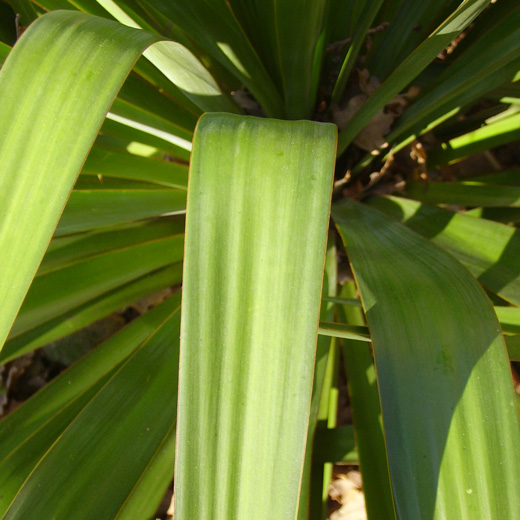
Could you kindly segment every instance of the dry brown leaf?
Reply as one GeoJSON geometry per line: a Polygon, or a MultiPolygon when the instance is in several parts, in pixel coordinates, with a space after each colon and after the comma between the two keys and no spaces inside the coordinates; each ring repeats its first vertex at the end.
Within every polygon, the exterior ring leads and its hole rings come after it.
{"type": "Polygon", "coordinates": [[[331,498],[339,502],[343,507],[331,514],[330,520],[367,520],[365,505],[364,495],[361,489],[361,474],[357,471],[350,471],[345,475],[341,475],[335,480],[331,484],[329,488],[329,494],[331,498]]]}

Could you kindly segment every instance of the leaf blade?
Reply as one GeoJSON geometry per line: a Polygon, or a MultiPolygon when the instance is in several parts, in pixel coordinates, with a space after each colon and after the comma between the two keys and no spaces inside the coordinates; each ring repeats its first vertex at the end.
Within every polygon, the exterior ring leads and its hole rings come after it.
{"type": "Polygon", "coordinates": [[[386,219],[377,211],[344,199],[333,207],[334,218],[345,242],[360,290],[372,334],[392,483],[398,517],[440,519],[448,516],[482,518],[519,518],[516,471],[520,434],[504,341],[491,305],[480,287],[459,264],[441,250],[399,224],[386,219]],[[494,462],[490,464],[486,447],[491,443],[501,448],[493,454],[494,462]]]}
{"type": "Polygon", "coordinates": [[[176,474],[176,514],[178,518],[246,519],[291,518],[296,516],[310,400],[319,304],[335,146],[335,127],[308,122],[287,122],[221,114],[202,117],[197,128],[190,175],[185,262],[176,474]],[[208,494],[194,502],[191,497],[193,486],[205,489],[208,494]],[[283,319],[280,313],[291,301],[299,301],[299,309],[293,307],[283,319]],[[211,470],[202,473],[195,469],[202,463],[211,470]],[[285,436],[279,437],[283,417],[285,436]],[[251,309],[249,314],[241,316],[242,308],[251,309]],[[299,352],[291,354],[291,344],[299,352]],[[260,445],[254,440],[265,439],[260,445]],[[297,253],[303,247],[306,254],[297,253]]]}

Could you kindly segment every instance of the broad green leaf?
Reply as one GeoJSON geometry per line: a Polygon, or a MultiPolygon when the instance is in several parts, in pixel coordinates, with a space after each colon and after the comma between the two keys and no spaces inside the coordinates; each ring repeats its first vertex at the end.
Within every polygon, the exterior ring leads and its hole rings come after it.
{"type": "MultiPolygon", "coordinates": [[[[280,64],[286,110],[289,119],[311,118],[316,102],[316,97],[320,75],[325,42],[325,23],[327,12],[328,0],[305,0],[298,2],[291,0],[274,0],[273,4],[274,14],[274,33],[277,39],[276,43],[280,64]]],[[[260,6],[265,9],[264,3],[260,6]]]]}
{"type": "Polygon", "coordinates": [[[472,182],[448,182],[444,183],[434,182],[422,183],[416,182],[408,183],[406,187],[406,195],[413,199],[432,204],[444,204],[453,205],[494,207],[507,206],[520,207],[520,187],[492,185],[488,185],[471,181],[472,182]]]}
{"type": "MultiPolygon", "coordinates": [[[[119,116],[109,112],[100,130],[101,136],[115,138],[122,140],[126,140],[130,143],[141,143],[165,152],[177,159],[184,161],[188,161],[190,156],[191,146],[191,142],[174,134],[158,130],[152,126],[142,124],[137,121],[119,116]]],[[[130,151],[127,144],[125,150],[130,151]]]]}
{"type": "Polygon", "coordinates": [[[55,236],[65,235],[107,226],[154,217],[166,214],[179,213],[184,213],[186,206],[186,190],[163,189],[115,190],[73,190],[61,217],[55,232],[55,236]]]}
{"type": "MultiPolygon", "coordinates": [[[[367,515],[370,520],[388,520],[396,518],[393,501],[385,441],[382,422],[380,399],[375,367],[373,362],[371,349],[366,345],[360,345],[353,341],[343,340],[342,351],[348,385],[350,405],[352,410],[353,426],[363,483],[367,515]]],[[[365,321],[362,310],[357,307],[343,305],[338,308],[338,315],[347,322],[359,326],[365,325],[365,321]]],[[[356,297],[356,289],[353,282],[348,282],[342,287],[341,295],[345,297],[356,297]]]]}
{"type": "Polygon", "coordinates": [[[162,289],[177,285],[182,281],[182,266],[180,262],[141,277],[89,301],[59,316],[31,329],[26,332],[6,341],[3,349],[0,353],[0,363],[5,363],[28,352],[41,347],[75,332],[88,325],[118,310],[134,303],[162,289]]]}
{"type": "Polygon", "coordinates": [[[30,288],[10,333],[10,337],[14,337],[32,328],[58,316],[88,301],[122,285],[174,262],[182,260],[184,236],[179,235],[150,241],[134,246],[107,252],[86,260],[81,260],[35,278],[30,288]],[[62,291],[56,291],[56,287],[61,287],[62,291]]]}
{"type": "Polygon", "coordinates": [[[174,144],[178,144],[181,148],[189,149],[192,137],[194,127],[187,129],[175,122],[172,123],[163,113],[159,114],[146,110],[146,103],[139,102],[139,104],[128,102],[118,97],[114,101],[110,109],[108,117],[121,122],[129,124],[133,124],[135,128],[146,129],[153,135],[164,136],[174,144]]]}
{"type": "Polygon", "coordinates": [[[517,492],[520,433],[506,350],[498,322],[488,299],[479,285],[460,264],[435,245],[373,209],[350,200],[344,199],[333,207],[333,216],[344,241],[358,285],[372,336],[392,485],[398,518],[422,519],[469,518],[475,519],[506,518],[513,520],[520,518],[520,500],[517,492]]]}
{"type": "Polygon", "coordinates": [[[306,439],[318,324],[319,304],[335,153],[335,126],[309,122],[288,122],[220,114],[202,116],[195,134],[188,202],[183,302],[176,470],[175,507],[177,520],[294,519],[296,515],[306,439]]]}
{"type": "Polygon", "coordinates": [[[164,76],[151,64],[141,58],[136,64],[133,71],[126,80],[118,94],[117,99],[123,102],[143,110],[175,125],[181,130],[192,133],[196,125],[197,120],[202,111],[190,103],[189,99],[182,95],[175,85],[164,76]]]}
{"type": "MultiPolygon", "coordinates": [[[[142,54],[152,63],[193,102],[204,111],[228,111],[235,112],[236,108],[225,96],[210,73],[192,53],[179,42],[160,42],[142,54]]],[[[95,0],[117,20],[123,24],[138,29],[143,28],[113,0],[95,0]]]]}
{"type": "Polygon", "coordinates": [[[0,344],[2,344],[41,258],[77,175],[107,111],[118,90],[138,56],[155,38],[149,34],[121,27],[111,22],[72,12],[54,12],[39,19],[27,30],[18,42],[0,72],[0,161],[4,167],[0,181],[0,206],[2,210],[0,233],[0,263],[2,267],[0,294],[5,303],[0,322],[0,344]]]}
{"type": "Polygon", "coordinates": [[[491,0],[465,0],[453,14],[446,19],[437,29],[398,66],[388,78],[374,93],[348,123],[347,127],[342,130],[338,140],[338,154],[342,154],[360,131],[380,109],[405,87],[463,30],[469,25],[488,4],[491,0]]]}
{"type": "MultiPolygon", "coordinates": [[[[2,519],[31,518],[69,518],[110,520],[117,517],[120,510],[127,502],[148,469],[149,465],[171,433],[175,421],[176,399],[164,399],[165,389],[169,388],[175,398],[178,357],[179,351],[172,343],[172,338],[179,338],[180,320],[178,306],[175,312],[145,341],[143,346],[130,356],[79,412],[54,441],[22,484],[2,519]],[[55,508],[59,496],[59,509],[55,508]]],[[[46,395],[45,405],[55,405],[63,397],[55,392],[56,384],[46,395]]],[[[76,377],[82,367],[76,386],[84,385],[86,376],[91,378],[80,362],[76,367],[76,377]]],[[[141,502],[134,505],[139,509],[146,505],[147,517],[154,513],[157,503],[141,502]]],[[[66,372],[60,377],[62,385],[71,384],[72,373],[66,372]]],[[[48,421],[41,425],[36,434],[50,430],[48,421]]],[[[34,435],[26,439],[30,447],[36,450],[34,435]]],[[[163,482],[161,487],[163,492],[169,482],[163,482]]],[[[101,360],[107,361],[106,353],[101,360]]],[[[156,490],[155,497],[161,499],[156,490]]],[[[19,446],[14,454],[21,451],[19,446]]]]}
{"type": "Polygon", "coordinates": [[[371,199],[371,205],[404,223],[408,227],[433,241],[453,255],[486,287],[512,303],[520,306],[520,271],[518,267],[518,258],[520,258],[520,230],[495,222],[476,218],[429,206],[410,200],[394,197],[371,199]]]}

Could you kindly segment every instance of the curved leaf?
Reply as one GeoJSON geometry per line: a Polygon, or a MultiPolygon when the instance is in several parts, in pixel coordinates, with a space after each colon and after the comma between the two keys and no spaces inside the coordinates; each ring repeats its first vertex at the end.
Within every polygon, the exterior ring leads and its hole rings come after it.
{"type": "MultiPolygon", "coordinates": [[[[23,35],[13,49],[0,72],[0,159],[3,169],[0,181],[0,262],[2,269],[0,276],[0,295],[4,305],[0,320],[0,345],[3,343],[38,265],[76,178],[107,112],[123,82],[140,54],[159,38],[141,30],[132,29],[111,21],[72,11],[56,11],[41,17],[23,35]]],[[[199,80],[187,77],[190,72],[181,68],[186,64],[180,60],[178,72],[183,81],[199,80]]],[[[171,211],[180,210],[174,202],[171,211]]],[[[172,43],[178,52],[178,44],[172,43]]]]}
{"type": "Polygon", "coordinates": [[[333,207],[333,216],[344,241],[358,285],[372,336],[392,485],[398,518],[433,520],[449,518],[470,518],[474,519],[505,518],[512,520],[520,518],[520,506],[518,469],[520,462],[520,433],[508,360],[499,325],[490,302],[479,285],[460,264],[435,245],[375,210],[345,198],[333,207]]]}
{"type": "Polygon", "coordinates": [[[514,304],[520,306],[520,267],[518,263],[520,256],[520,231],[514,227],[421,204],[415,201],[394,197],[382,198],[378,197],[371,200],[371,205],[404,223],[408,227],[426,237],[452,254],[487,288],[514,304]]]}

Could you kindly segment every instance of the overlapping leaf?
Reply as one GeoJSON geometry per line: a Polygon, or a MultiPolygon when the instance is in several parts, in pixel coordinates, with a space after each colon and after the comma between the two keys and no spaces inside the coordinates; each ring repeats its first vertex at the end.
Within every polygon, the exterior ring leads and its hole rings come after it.
{"type": "Polygon", "coordinates": [[[358,285],[372,336],[392,486],[398,517],[419,519],[468,518],[520,518],[520,506],[515,482],[519,453],[516,447],[520,441],[520,433],[505,347],[498,322],[488,299],[479,285],[460,264],[435,245],[375,210],[351,201],[344,200],[333,207],[333,216],[343,238],[358,285]]]}

